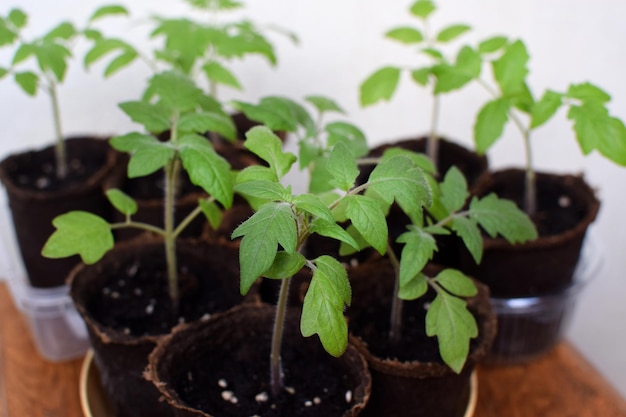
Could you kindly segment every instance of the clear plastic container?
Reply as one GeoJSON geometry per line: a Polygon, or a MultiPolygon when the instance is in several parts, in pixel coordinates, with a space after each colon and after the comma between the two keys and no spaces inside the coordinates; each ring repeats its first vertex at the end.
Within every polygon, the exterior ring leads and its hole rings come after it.
{"type": "Polygon", "coordinates": [[[55,362],[67,360],[79,357],[85,354],[90,345],[85,324],[75,308],[69,294],[68,286],[63,286],[51,288],[32,288],[28,283],[21,259],[17,252],[16,241],[4,197],[4,193],[0,193],[0,277],[6,280],[16,306],[20,311],[29,328],[35,345],[39,353],[44,359],[55,362]]]}
{"type": "Polygon", "coordinates": [[[520,298],[491,298],[492,304],[496,312],[498,320],[498,330],[491,352],[486,363],[498,365],[521,363],[540,357],[558,343],[568,326],[578,298],[583,290],[595,276],[599,274],[602,267],[602,255],[600,250],[591,230],[589,230],[586,237],[580,259],[575,272],[572,285],[560,293],[534,297],[520,298]]]}

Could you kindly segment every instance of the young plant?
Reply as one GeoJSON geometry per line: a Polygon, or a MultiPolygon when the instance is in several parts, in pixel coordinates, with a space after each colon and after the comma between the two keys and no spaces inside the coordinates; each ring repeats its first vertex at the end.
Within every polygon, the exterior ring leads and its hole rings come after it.
{"type": "Polygon", "coordinates": [[[335,188],[331,183],[332,177],[327,168],[328,157],[332,149],[338,142],[342,142],[348,146],[356,158],[361,158],[367,154],[368,148],[365,134],[355,125],[344,120],[325,122],[326,114],[335,113],[345,115],[345,111],[331,98],[319,95],[310,95],[303,99],[309,107],[313,107],[315,113],[311,114],[306,107],[288,98],[273,96],[262,98],[257,105],[236,100],[232,106],[244,113],[249,119],[257,121],[274,130],[288,132],[294,135],[298,145],[298,160],[300,170],[307,170],[309,174],[309,182],[308,191],[317,194],[328,192],[335,188]]]}
{"type": "Polygon", "coordinates": [[[432,0],[418,0],[412,4],[409,10],[412,16],[417,19],[420,24],[416,26],[399,26],[388,31],[385,36],[390,39],[415,49],[418,54],[428,59],[428,64],[417,67],[386,66],[377,70],[366,79],[360,86],[360,101],[362,106],[368,106],[383,100],[389,101],[397,90],[402,72],[408,72],[412,80],[419,86],[427,88],[431,91],[432,99],[431,125],[427,145],[427,154],[437,166],[439,145],[438,122],[440,110],[440,94],[460,89],[466,85],[480,74],[481,64],[480,56],[472,48],[465,46],[460,49],[453,60],[446,57],[444,49],[449,42],[453,41],[470,30],[469,26],[465,24],[455,24],[449,25],[436,32],[431,29],[430,17],[437,8],[432,0]]]}
{"type": "Polygon", "coordinates": [[[113,206],[127,217],[124,222],[111,224],[96,215],[80,211],[73,211],[55,218],[53,224],[57,229],[50,237],[42,251],[43,255],[52,258],[66,257],[78,254],[87,265],[97,262],[114,244],[113,230],[120,228],[136,228],[155,233],[163,237],[165,248],[169,294],[174,307],[178,305],[178,290],[176,248],[176,239],[190,222],[201,213],[205,214],[211,224],[216,227],[222,217],[218,203],[225,208],[229,208],[233,201],[234,178],[228,163],[216,153],[204,134],[208,131],[216,132],[226,138],[235,139],[236,130],[229,116],[213,111],[211,104],[192,80],[179,73],[163,72],[150,78],[144,101],[121,102],[120,107],[131,119],[144,127],[146,132],[133,132],[112,138],[111,145],[118,150],[132,154],[128,166],[128,176],[132,178],[144,176],[164,169],[165,184],[164,191],[164,228],[133,221],[131,216],[137,212],[137,204],[120,190],[108,190],[107,195],[113,206]],[[178,173],[181,167],[187,172],[192,183],[202,188],[209,196],[198,201],[198,206],[179,225],[174,225],[174,207],[178,173]],[[168,140],[158,140],[158,134],[168,134],[168,140]]]}
{"type": "Polygon", "coordinates": [[[39,37],[28,40],[23,37],[23,31],[27,28],[28,16],[24,11],[16,8],[11,10],[7,16],[0,16],[0,46],[16,45],[12,59],[8,67],[0,67],[0,79],[8,75],[12,75],[15,82],[28,96],[35,96],[41,90],[48,94],[52,108],[54,128],[56,140],[55,153],[55,165],[56,175],[60,180],[66,177],[68,169],[58,93],[58,86],[64,82],[72,55],[72,50],[74,46],[81,37],[96,37],[101,36],[99,31],[92,24],[104,17],[112,15],[126,14],[126,10],[120,6],[103,6],[92,14],[84,28],[80,29],[70,22],[64,21],[39,37]],[[36,63],[35,67],[26,65],[32,59],[36,63]]]}
{"type": "MultiPolygon", "coordinates": [[[[183,17],[175,18],[155,16],[150,19],[153,24],[150,35],[151,39],[162,39],[162,44],[149,54],[144,54],[130,43],[120,38],[94,38],[93,46],[85,56],[85,65],[89,67],[104,58],[112,57],[105,67],[105,75],[110,76],[138,59],[143,60],[155,73],[164,65],[166,69],[180,71],[198,81],[202,75],[208,85],[207,92],[212,98],[217,99],[219,86],[241,90],[243,85],[227,64],[235,58],[243,59],[254,54],[265,58],[270,65],[276,66],[277,59],[274,48],[265,35],[265,30],[253,22],[244,19],[228,22],[220,22],[221,16],[225,13],[242,8],[244,3],[230,0],[185,0],[197,14],[205,14],[204,18],[198,21],[183,17]]],[[[295,34],[273,27],[269,28],[284,33],[297,43],[295,34]]]]}
{"type": "Polygon", "coordinates": [[[572,121],[576,139],[584,156],[595,150],[610,160],[622,166],[626,166],[626,128],[622,120],[610,115],[608,106],[611,96],[597,86],[588,82],[569,85],[565,91],[547,89],[539,96],[535,96],[529,87],[527,78],[529,73],[528,64],[530,57],[525,44],[520,40],[511,41],[499,36],[484,42],[479,46],[479,51],[492,70],[493,82],[479,80],[480,84],[490,93],[491,99],[482,107],[477,116],[474,128],[474,135],[477,151],[484,154],[502,135],[505,125],[511,120],[519,130],[524,143],[526,174],[524,209],[531,217],[537,210],[536,184],[531,143],[531,137],[534,131],[553,118],[558,111],[563,108],[567,109],[567,118],[572,121]]]}
{"type": "Polygon", "coordinates": [[[422,217],[407,226],[407,231],[398,237],[397,242],[404,245],[399,259],[395,254],[393,246],[389,245],[388,256],[396,272],[396,280],[390,318],[390,343],[397,344],[401,340],[403,301],[416,299],[425,295],[429,287],[437,293],[429,307],[426,317],[426,335],[437,337],[440,354],[444,362],[457,373],[461,371],[468,356],[470,339],[477,337],[477,326],[474,318],[467,308],[464,298],[476,295],[476,288],[472,281],[457,269],[444,269],[434,277],[427,276],[423,270],[438,249],[435,237],[455,232],[460,237],[476,263],[480,263],[483,249],[481,229],[494,239],[498,234],[511,243],[523,242],[537,238],[537,232],[531,220],[511,201],[499,199],[494,193],[480,199],[474,196],[466,208],[466,203],[469,196],[466,180],[456,167],[452,167],[439,185],[433,183],[433,204],[427,208],[427,221],[421,221],[422,217]]]}
{"type": "Polygon", "coordinates": [[[282,186],[280,181],[297,159],[295,155],[283,151],[279,140],[267,126],[253,128],[248,132],[245,146],[268,163],[269,167],[257,166],[246,168],[239,174],[235,191],[254,200],[257,211],[233,232],[232,238],[243,237],[240,244],[241,292],[245,294],[259,276],[282,280],[277,307],[272,340],[270,377],[273,395],[279,395],[282,388],[280,350],[284,318],[287,306],[287,296],[291,277],[305,266],[312,271],[312,279],[304,299],[301,321],[301,333],[306,337],[317,334],[323,346],[331,355],[338,356],[345,351],[347,344],[347,324],[343,314],[344,307],[351,303],[351,292],[346,271],[338,260],[328,254],[307,260],[302,251],[310,235],[314,233],[334,239],[355,248],[360,244],[340,225],[349,220],[365,241],[382,254],[386,251],[388,234],[383,206],[380,199],[364,195],[364,191],[370,188],[391,199],[396,199],[408,204],[430,200],[430,191],[421,169],[415,166],[410,158],[398,156],[378,165],[370,176],[370,182],[355,187],[355,180],[359,174],[357,159],[343,141],[338,141],[329,154],[327,168],[332,177],[332,184],[339,192],[333,196],[327,194],[324,199],[316,194],[310,193],[294,196],[290,187],[282,186]]]}

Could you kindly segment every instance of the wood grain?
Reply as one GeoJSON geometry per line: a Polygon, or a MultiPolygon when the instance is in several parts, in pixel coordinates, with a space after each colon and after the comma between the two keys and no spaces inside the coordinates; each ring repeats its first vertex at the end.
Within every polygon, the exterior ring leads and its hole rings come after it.
{"type": "MultiPolygon", "coordinates": [[[[478,402],[475,417],[626,417],[626,402],[569,343],[564,342],[544,357],[528,364],[504,367],[481,367],[478,371],[478,402]]],[[[48,362],[39,357],[30,337],[26,324],[15,307],[4,283],[0,283],[0,417],[82,417],[79,399],[79,377],[81,360],[58,363],[48,362]]]]}
{"type": "Polygon", "coordinates": [[[38,355],[25,322],[20,313],[16,310],[5,283],[0,285],[0,331],[1,351],[0,355],[1,389],[2,400],[0,405],[6,404],[6,407],[0,407],[0,417],[81,417],[82,413],[80,408],[78,384],[81,359],[60,363],[47,362],[38,355]]]}

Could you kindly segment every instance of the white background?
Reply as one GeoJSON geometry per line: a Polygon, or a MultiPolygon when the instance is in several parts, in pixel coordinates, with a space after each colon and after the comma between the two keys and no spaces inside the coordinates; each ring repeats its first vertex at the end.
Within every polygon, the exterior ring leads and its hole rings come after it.
{"type": "MultiPolygon", "coordinates": [[[[401,89],[391,102],[361,110],[358,103],[358,85],[374,70],[385,64],[419,65],[417,56],[407,48],[384,39],[382,35],[391,27],[414,22],[407,12],[409,1],[386,0],[249,0],[245,15],[254,17],[257,22],[277,24],[298,33],[301,43],[297,47],[278,36],[273,36],[280,62],[278,68],[270,69],[262,59],[254,58],[235,63],[234,67],[245,87],[245,93],[225,91],[223,97],[254,101],[265,95],[285,95],[298,100],[307,94],[323,94],[335,98],[349,113],[351,120],[366,132],[371,144],[425,133],[429,125],[430,100],[428,94],[404,78],[401,89]]],[[[626,3],[619,0],[524,0],[520,1],[484,0],[442,0],[432,20],[434,30],[452,23],[468,23],[475,30],[463,40],[471,43],[498,33],[525,40],[531,54],[531,87],[538,96],[546,87],[564,91],[570,82],[593,81],[612,95],[611,110],[614,115],[626,120],[626,84],[624,68],[626,61],[626,3]]],[[[583,158],[573,138],[571,127],[562,111],[556,119],[536,132],[533,141],[536,164],[540,169],[564,172],[583,172],[588,181],[597,189],[603,204],[595,226],[597,241],[604,250],[602,271],[583,292],[568,335],[575,345],[626,395],[626,325],[626,285],[622,270],[626,265],[623,219],[626,171],[596,155],[583,158]]],[[[126,132],[132,125],[116,106],[118,102],[138,98],[150,73],[147,67],[140,63],[106,81],[101,80],[101,66],[85,73],[78,58],[60,90],[64,129],[68,134],[91,133],[113,134],[126,132]]],[[[46,95],[28,99],[9,79],[0,81],[0,155],[49,142],[53,134],[50,108],[46,95]]],[[[65,0],[4,0],[0,6],[1,14],[18,5],[30,14],[32,20],[25,37],[38,34],[66,18],[80,25],[101,2],[65,0]]],[[[476,111],[489,97],[479,86],[471,86],[462,92],[443,96],[440,132],[472,147],[471,131],[476,111]]],[[[133,0],[129,6],[133,17],[130,21],[114,19],[104,27],[107,33],[125,37],[135,44],[146,46],[146,17],[153,13],[190,16],[190,10],[179,1],[153,0],[133,0]]],[[[503,139],[488,153],[493,167],[521,164],[522,147],[518,132],[509,127],[503,139]]],[[[11,56],[0,49],[0,66],[6,66],[11,56]]],[[[76,55],[84,54],[84,45],[78,44],[76,55]]]]}

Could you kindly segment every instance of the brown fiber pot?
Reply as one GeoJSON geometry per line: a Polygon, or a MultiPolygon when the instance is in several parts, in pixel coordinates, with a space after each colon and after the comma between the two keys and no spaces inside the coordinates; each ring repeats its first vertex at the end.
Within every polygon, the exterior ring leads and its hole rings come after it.
{"type": "Polygon", "coordinates": [[[150,357],[148,375],[175,410],[175,416],[249,417],[254,415],[268,417],[309,417],[358,416],[368,399],[371,381],[365,360],[350,344],[341,358],[334,358],[324,351],[317,337],[303,338],[299,330],[300,309],[291,308],[287,318],[281,356],[283,365],[285,389],[277,397],[273,397],[269,388],[269,355],[275,308],[266,304],[237,306],[204,322],[176,329],[173,334],[162,340],[150,357]]]}
{"type": "Polygon", "coordinates": [[[102,384],[110,399],[117,417],[155,417],[172,415],[169,407],[159,401],[159,393],[143,376],[148,356],[160,338],[181,322],[190,322],[241,303],[244,299],[239,292],[238,281],[239,275],[237,250],[232,247],[213,245],[191,240],[180,241],[177,246],[180,285],[180,299],[178,312],[172,308],[167,292],[163,243],[154,239],[138,239],[118,244],[100,262],[89,266],[81,265],[74,270],[70,279],[70,292],[78,311],[86,322],[94,353],[94,359],[102,378],[102,384]]]}
{"type": "Polygon", "coordinates": [[[30,283],[34,287],[54,287],[63,285],[69,272],[80,260],[78,256],[62,259],[48,259],[41,256],[41,250],[48,238],[54,231],[52,219],[71,210],[81,210],[88,211],[108,219],[111,215],[111,207],[103,193],[104,182],[115,164],[116,155],[103,138],[83,137],[75,137],[65,140],[69,165],[68,179],[58,182],[55,177],[54,147],[50,146],[43,149],[25,152],[9,156],[0,163],[0,179],[6,188],[17,240],[22,258],[30,283]]]}
{"type": "MultiPolygon", "coordinates": [[[[538,207],[537,215],[533,219],[540,236],[537,240],[521,244],[511,245],[503,239],[484,238],[484,254],[479,266],[468,256],[464,257],[463,268],[468,274],[475,277],[489,286],[493,297],[527,297],[557,293],[570,286],[588,227],[596,218],[600,204],[593,189],[580,176],[537,173],[538,207]]],[[[472,191],[474,195],[484,196],[492,192],[496,193],[499,197],[514,200],[521,208],[525,177],[524,171],[519,169],[508,169],[486,174],[477,182],[472,191]]]]}
{"type": "Polygon", "coordinates": [[[347,311],[352,342],[367,360],[372,376],[372,394],[362,416],[371,417],[391,416],[398,417],[461,417],[465,415],[470,396],[471,375],[476,365],[487,356],[496,331],[496,318],[489,301],[489,291],[484,285],[477,283],[479,294],[467,300],[469,308],[476,318],[479,328],[479,338],[471,340],[469,357],[460,375],[455,373],[440,359],[436,338],[425,336],[425,325],[426,303],[434,297],[431,291],[422,299],[404,303],[402,337],[399,345],[392,347],[388,342],[389,322],[394,281],[393,267],[385,257],[368,261],[349,271],[353,292],[353,303],[347,311]]]}

